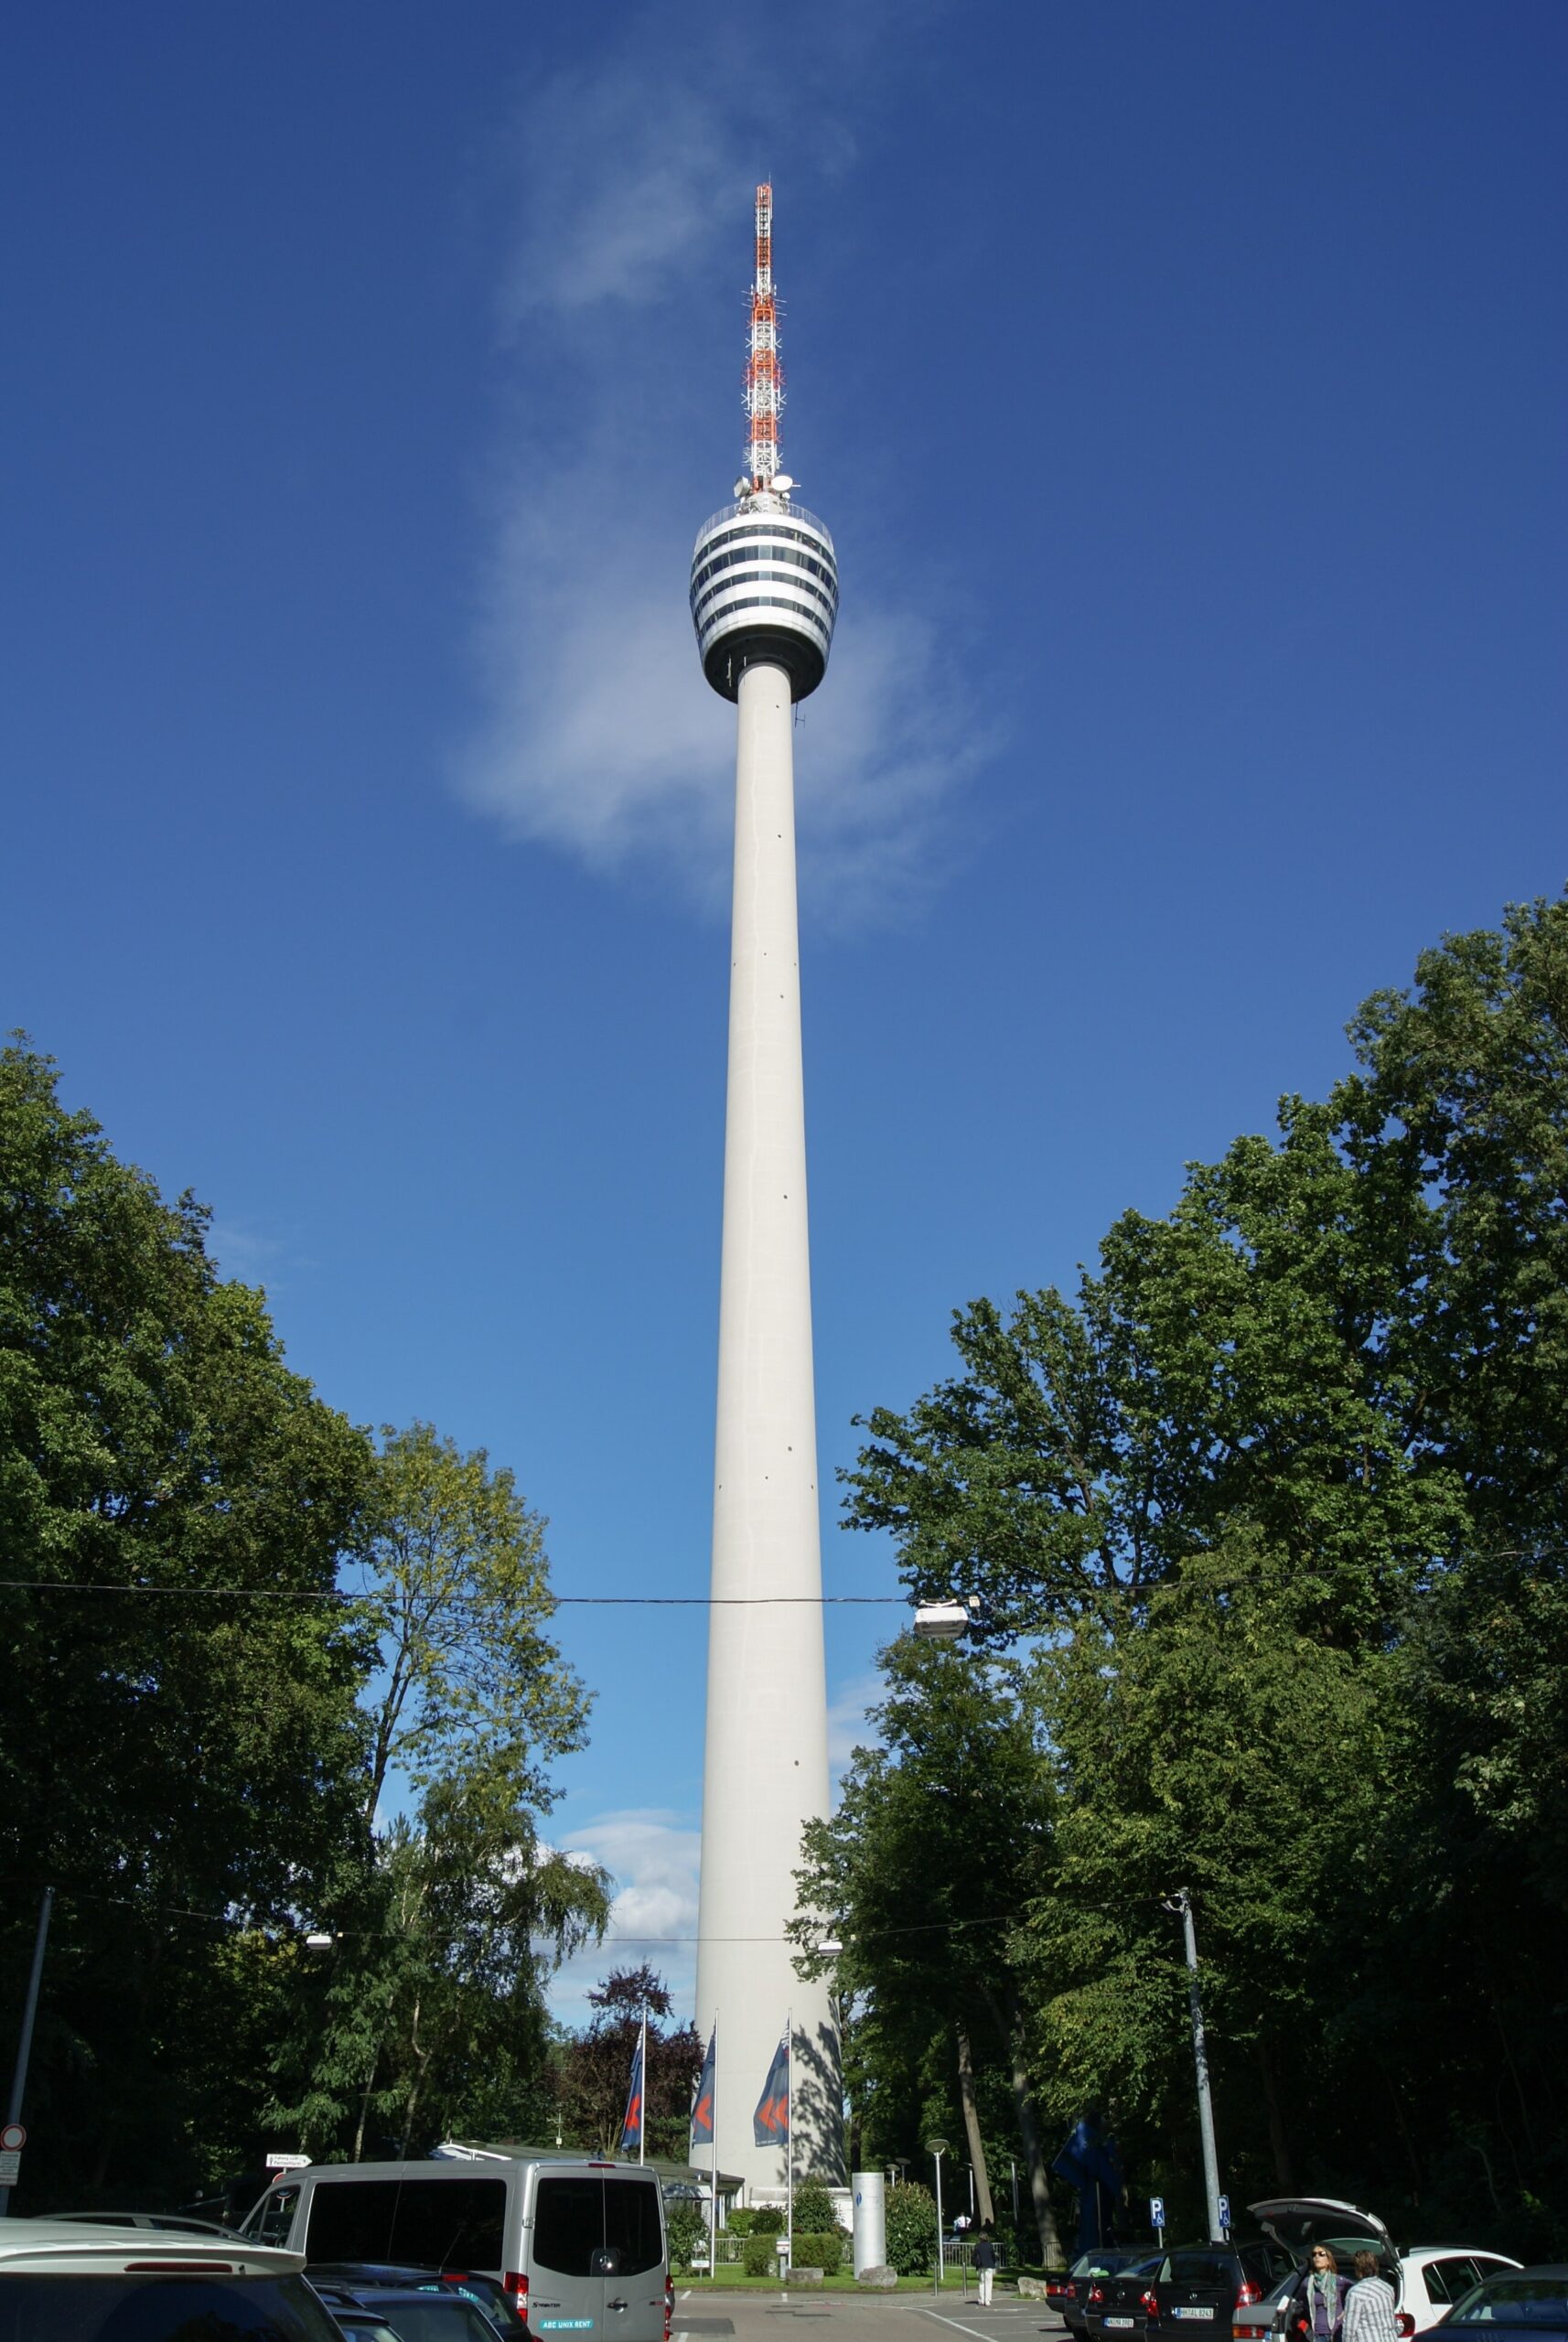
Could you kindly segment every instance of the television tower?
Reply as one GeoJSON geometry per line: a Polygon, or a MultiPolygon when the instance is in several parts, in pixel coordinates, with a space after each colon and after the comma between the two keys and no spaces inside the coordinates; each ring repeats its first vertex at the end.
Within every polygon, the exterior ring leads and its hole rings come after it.
{"type": "Polygon", "coordinates": [[[702,527],[692,561],[691,606],[706,680],[737,707],[738,729],[716,1437],[696,2010],[703,2036],[717,2022],[715,2143],[719,2170],[744,2175],[753,2200],[781,2194],[787,2175],[781,2150],[754,2145],[752,2117],[788,2016],[793,2023],[793,2176],[843,2182],[839,2040],[828,1988],[799,1979],[784,1928],[795,1914],[802,1824],[829,1811],[826,1704],[807,1208],[793,791],[793,704],[816,688],[825,671],[839,599],[834,548],[824,524],[792,500],[793,481],[779,466],[782,379],[771,262],[771,188],[757,188],[756,261],[745,405],[750,422],[746,464],[732,500],[702,527]]]}

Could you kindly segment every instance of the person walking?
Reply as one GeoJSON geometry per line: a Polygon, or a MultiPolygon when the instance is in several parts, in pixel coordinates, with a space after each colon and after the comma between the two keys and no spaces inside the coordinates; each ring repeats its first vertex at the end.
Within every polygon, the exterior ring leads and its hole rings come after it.
{"type": "Polygon", "coordinates": [[[1291,2325],[1304,2342],[1341,2342],[1345,2303],[1350,2290],[1350,2280],[1338,2273],[1336,2257],[1329,2247],[1321,2244],[1312,2247],[1308,2261],[1293,2290],[1291,2325]]]}
{"type": "MultiPolygon", "coordinates": [[[[986,2222],[983,2227],[973,2246],[973,2264],[977,2272],[979,2290],[978,2297],[981,2307],[991,2305],[994,2273],[998,2257],[991,2222],[986,2222]]],[[[1373,2337],[1369,2337],[1366,2342],[1373,2342],[1373,2337]]]]}
{"type": "Polygon", "coordinates": [[[1395,2292],[1380,2274],[1377,2255],[1366,2250],[1356,2252],[1352,2261],[1356,2277],[1345,2297],[1341,2342],[1398,2342],[1395,2292]]]}

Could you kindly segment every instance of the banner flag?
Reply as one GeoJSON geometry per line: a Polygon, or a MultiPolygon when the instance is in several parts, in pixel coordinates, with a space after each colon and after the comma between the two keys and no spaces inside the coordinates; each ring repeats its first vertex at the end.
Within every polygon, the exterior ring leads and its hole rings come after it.
{"type": "Polygon", "coordinates": [[[714,2098],[715,2073],[716,2025],[710,2038],[698,2082],[692,2112],[691,2137],[693,2152],[698,2145],[714,2143],[714,2098]]]}
{"type": "Polygon", "coordinates": [[[621,2153],[641,2148],[643,2142],[644,2087],[644,2050],[646,2032],[639,2038],[633,2060],[620,2143],[621,2153]]]}
{"type": "Polygon", "coordinates": [[[782,2037],[775,2053],[764,2089],[754,2113],[754,2142],[757,2146],[785,2145],[789,2142],[790,2120],[789,2095],[789,2052],[787,2036],[782,2037]]]}

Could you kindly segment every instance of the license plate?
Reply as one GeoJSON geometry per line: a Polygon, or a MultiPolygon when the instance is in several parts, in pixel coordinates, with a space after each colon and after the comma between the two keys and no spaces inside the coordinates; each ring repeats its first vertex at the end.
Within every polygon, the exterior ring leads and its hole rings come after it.
{"type": "Polygon", "coordinates": [[[1178,2305],[1174,2307],[1174,2316],[1182,2319],[1198,2319],[1212,2320],[1215,2314],[1213,2305],[1178,2305]]]}
{"type": "Polygon", "coordinates": [[[541,2318],[537,2322],[540,2331],[591,2331],[595,2322],[590,2318],[541,2318]]]}
{"type": "Polygon", "coordinates": [[[1106,2327],[1116,2329],[1133,2329],[1137,2322],[1132,2316],[1108,2315],[1102,2320],[1106,2327]]]}

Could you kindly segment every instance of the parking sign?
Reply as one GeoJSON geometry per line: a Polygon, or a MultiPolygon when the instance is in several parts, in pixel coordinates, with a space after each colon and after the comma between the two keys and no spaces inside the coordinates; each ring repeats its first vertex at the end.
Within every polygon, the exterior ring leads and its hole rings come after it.
{"type": "Polygon", "coordinates": [[[1165,2209],[1164,2198],[1156,2196],[1149,2200],[1149,2216],[1150,2225],[1156,2229],[1162,2229],[1165,2224],[1165,2209]]]}
{"type": "Polygon", "coordinates": [[[1228,2234],[1231,2225],[1231,2210],[1230,2197],[1225,2195],[1220,2195],[1218,2201],[1219,2225],[1223,2234],[1228,2234]]]}

